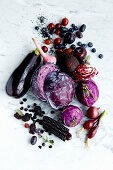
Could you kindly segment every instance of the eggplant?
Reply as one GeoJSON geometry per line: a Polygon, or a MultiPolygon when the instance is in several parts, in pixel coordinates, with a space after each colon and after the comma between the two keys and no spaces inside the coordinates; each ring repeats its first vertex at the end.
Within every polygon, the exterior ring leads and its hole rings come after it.
{"type": "Polygon", "coordinates": [[[28,91],[30,87],[31,76],[32,78],[33,73],[38,66],[39,68],[41,61],[41,56],[38,50],[37,49],[28,54],[22,62],[14,71],[10,77],[6,85],[6,93],[10,96],[14,97],[15,98],[19,98],[26,94],[27,90],[28,91]]]}

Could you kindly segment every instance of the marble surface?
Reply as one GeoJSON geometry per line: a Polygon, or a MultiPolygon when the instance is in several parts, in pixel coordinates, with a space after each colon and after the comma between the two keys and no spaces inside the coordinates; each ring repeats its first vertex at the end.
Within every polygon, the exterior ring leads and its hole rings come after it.
{"type": "MultiPolygon", "coordinates": [[[[112,77],[113,69],[113,49],[112,45],[113,33],[113,1],[111,0],[103,1],[105,0],[88,0],[84,1],[80,0],[63,1],[57,0],[54,1],[50,0],[0,0],[0,170],[29,170],[33,169],[46,170],[67,170],[71,169],[80,170],[113,170],[113,127],[112,123],[113,119],[113,75],[112,77]],[[16,120],[13,116],[14,113],[19,106],[19,100],[14,99],[6,95],[5,90],[5,84],[10,75],[15,68],[22,60],[30,50],[34,49],[34,45],[31,38],[35,37],[42,43],[43,39],[39,37],[37,33],[34,29],[37,19],[41,14],[48,18],[47,23],[52,21],[57,22],[65,16],[69,18],[70,22],[79,25],[83,23],[87,24],[87,29],[85,33],[82,42],[86,43],[92,40],[97,50],[97,54],[92,54],[88,48],[88,52],[91,56],[91,64],[99,70],[99,75],[94,78],[100,90],[100,97],[94,106],[99,106],[101,107],[100,111],[107,110],[108,114],[103,120],[95,137],[90,142],[91,146],[88,151],[85,147],[85,139],[86,131],[79,139],[76,135],[77,132],[86,118],[83,115],[83,119],[80,125],[75,128],[71,128],[70,130],[73,135],[73,139],[65,143],[53,136],[52,137],[55,141],[54,149],[49,149],[46,147],[41,150],[37,147],[41,142],[39,139],[37,145],[31,146],[29,142],[31,136],[23,126],[23,122],[16,120]],[[104,58],[101,60],[96,56],[100,53],[104,53],[104,58]]],[[[43,107],[47,115],[50,115],[50,107],[46,104],[38,100],[30,92],[26,95],[28,99],[26,105],[35,101],[43,107]]],[[[84,107],[75,100],[72,103],[84,110],[84,107]]],[[[55,117],[57,117],[57,111],[55,117]]]]}

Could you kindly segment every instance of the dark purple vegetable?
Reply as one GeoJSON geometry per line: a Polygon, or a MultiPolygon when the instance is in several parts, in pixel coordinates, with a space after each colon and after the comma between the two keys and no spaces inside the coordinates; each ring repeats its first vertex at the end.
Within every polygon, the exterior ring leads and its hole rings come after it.
{"type": "Polygon", "coordinates": [[[42,125],[43,123],[43,128],[49,132],[53,134],[59,138],[64,141],[66,140],[70,140],[72,137],[73,136],[69,133],[69,129],[64,126],[59,122],[47,116],[44,116],[42,122],[43,122],[42,125]]]}
{"type": "Polygon", "coordinates": [[[36,68],[39,67],[41,61],[41,57],[37,49],[36,50],[28,54],[22,62],[14,71],[10,77],[6,85],[6,91],[8,95],[13,97],[18,98],[22,97],[28,90],[30,86],[30,83],[32,75],[36,68]]]}
{"type": "Polygon", "coordinates": [[[75,90],[75,86],[74,82],[71,77],[66,74],[66,73],[58,71],[55,71],[47,75],[44,83],[44,90],[45,96],[47,100],[51,107],[57,110],[58,109],[62,108],[64,106],[70,105],[68,104],[72,101],[74,94],[75,90]]]}
{"type": "Polygon", "coordinates": [[[89,79],[91,80],[82,81],[78,82],[78,84],[76,88],[76,96],[80,103],[82,103],[82,104],[87,106],[90,107],[96,102],[99,96],[99,90],[96,84],[93,80],[89,79]]]}
{"type": "Polygon", "coordinates": [[[33,93],[37,96],[35,97],[37,97],[43,101],[47,101],[46,100],[43,89],[45,79],[47,75],[48,74],[54,71],[56,71],[59,69],[53,64],[50,63],[43,65],[40,69],[36,70],[32,77],[31,81],[31,85],[33,93]]]}
{"type": "Polygon", "coordinates": [[[57,51],[56,54],[57,52],[57,63],[61,70],[67,73],[68,74],[72,74],[73,72],[74,70],[75,72],[76,67],[80,64],[77,58],[75,57],[71,54],[65,53],[66,52],[61,52],[57,51]]]}

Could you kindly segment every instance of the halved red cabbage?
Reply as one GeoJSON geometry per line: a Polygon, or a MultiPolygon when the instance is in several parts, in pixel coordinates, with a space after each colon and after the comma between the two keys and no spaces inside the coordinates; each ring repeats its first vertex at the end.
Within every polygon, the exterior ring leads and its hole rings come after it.
{"type": "Polygon", "coordinates": [[[37,69],[33,75],[31,82],[32,91],[37,97],[38,98],[42,100],[42,101],[46,101],[46,100],[43,89],[45,78],[47,75],[47,74],[53,72],[51,71],[56,71],[59,69],[53,64],[48,63],[44,65],[39,69],[37,69]]]}
{"type": "Polygon", "coordinates": [[[64,106],[70,105],[69,104],[72,100],[74,96],[75,90],[75,85],[73,79],[65,73],[63,72],[58,71],[54,71],[54,72],[48,74],[45,79],[44,86],[44,93],[47,100],[51,107],[56,110],[63,107],[64,106]]]}

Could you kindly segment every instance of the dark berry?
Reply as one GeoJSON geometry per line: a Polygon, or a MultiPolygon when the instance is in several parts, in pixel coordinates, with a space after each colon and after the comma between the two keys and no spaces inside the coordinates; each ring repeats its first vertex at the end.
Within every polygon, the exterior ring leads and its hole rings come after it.
{"type": "Polygon", "coordinates": [[[53,34],[56,32],[56,29],[54,28],[49,30],[51,31],[48,33],[53,34]]]}
{"type": "Polygon", "coordinates": [[[54,45],[54,48],[57,49],[59,48],[58,45],[54,45]]]}
{"type": "Polygon", "coordinates": [[[64,37],[64,42],[69,43],[67,44],[72,44],[75,40],[75,35],[72,33],[66,33],[66,35],[64,37]]]}
{"type": "Polygon", "coordinates": [[[88,45],[88,47],[93,47],[93,43],[91,42],[89,42],[88,45]]]}
{"type": "Polygon", "coordinates": [[[30,125],[30,128],[29,133],[34,134],[35,134],[36,125],[33,123],[30,125]]]}
{"type": "Polygon", "coordinates": [[[22,115],[22,119],[24,122],[29,121],[32,115],[28,113],[26,113],[23,117],[22,115]]]}
{"type": "Polygon", "coordinates": [[[56,29],[60,29],[61,25],[62,24],[58,23],[55,25],[56,29]]]}
{"type": "Polygon", "coordinates": [[[93,47],[91,51],[94,53],[96,52],[96,49],[94,48],[93,47]]]}
{"type": "Polygon", "coordinates": [[[55,28],[55,25],[52,23],[51,22],[48,26],[49,29],[51,29],[55,28]]]}
{"type": "Polygon", "coordinates": [[[16,112],[14,115],[15,118],[19,120],[20,119],[23,117],[21,116],[16,112]]]}
{"type": "Polygon", "coordinates": [[[24,108],[24,111],[28,111],[28,108],[24,108]]]}
{"type": "Polygon", "coordinates": [[[68,28],[70,29],[67,31],[72,32],[74,31],[73,28],[68,28]]]}
{"type": "Polygon", "coordinates": [[[50,131],[48,134],[51,135],[50,131]]]}
{"type": "Polygon", "coordinates": [[[65,42],[63,42],[63,45],[66,46],[68,44],[65,42]]]}
{"type": "Polygon", "coordinates": [[[44,130],[42,129],[40,131],[42,135],[44,132],[44,130]]]}
{"type": "Polygon", "coordinates": [[[23,104],[22,100],[20,103],[21,104],[23,104]]]}
{"type": "Polygon", "coordinates": [[[104,57],[103,54],[99,54],[98,57],[98,58],[102,59],[104,57]]]}
{"type": "Polygon", "coordinates": [[[23,110],[23,107],[20,107],[20,110],[23,110]]]}
{"type": "Polygon", "coordinates": [[[42,146],[37,146],[41,149],[42,149],[42,146]]]}
{"type": "Polygon", "coordinates": [[[72,47],[70,48],[74,50],[76,47],[73,43],[70,47],[72,47]]]}
{"type": "Polygon", "coordinates": [[[52,148],[52,145],[49,145],[49,148],[52,148]]]}
{"type": "Polygon", "coordinates": [[[79,27],[75,26],[74,25],[73,30],[77,31],[79,29],[77,28],[79,27]]]}
{"type": "Polygon", "coordinates": [[[38,32],[39,28],[38,26],[37,26],[35,26],[35,30],[37,30],[38,32]]]}
{"type": "Polygon", "coordinates": [[[62,20],[62,24],[63,26],[67,26],[69,22],[70,21],[66,18],[63,18],[62,20]]]}
{"type": "Polygon", "coordinates": [[[61,33],[65,33],[68,32],[68,28],[64,27],[61,27],[60,29],[61,33]]]}
{"type": "Polygon", "coordinates": [[[45,143],[42,143],[42,146],[45,146],[45,143]]]}
{"type": "Polygon", "coordinates": [[[46,45],[47,45],[51,44],[51,40],[49,39],[45,39],[47,40],[44,40],[46,45]]]}
{"type": "Polygon", "coordinates": [[[37,141],[37,137],[36,136],[32,136],[31,141],[30,141],[32,145],[35,145],[37,141]]]}
{"type": "Polygon", "coordinates": [[[26,102],[28,100],[25,98],[23,98],[23,101],[26,102]]]}
{"type": "Polygon", "coordinates": [[[78,46],[82,46],[82,43],[80,42],[77,43],[78,46]]]}
{"type": "Polygon", "coordinates": [[[48,50],[49,49],[45,46],[42,46],[42,50],[46,53],[48,50]]]}
{"type": "Polygon", "coordinates": [[[85,44],[80,45],[84,48],[87,48],[87,45],[85,44]]]}
{"type": "Polygon", "coordinates": [[[30,108],[30,105],[28,105],[27,108],[30,108]]]}
{"type": "Polygon", "coordinates": [[[57,38],[54,40],[54,44],[58,44],[57,45],[61,43],[61,38],[57,38]]]}
{"type": "Polygon", "coordinates": [[[83,35],[79,30],[78,32],[77,30],[76,35],[78,38],[82,38],[83,36],[83,35]]]}
{"type": "Polygon", "coordinates": [[[59,44],[58,47],[60,49],[64,48],[63,47],[63,44],[59,44]]]}
{"type": "Polygon", "coordinates": [[[62,39],[64,37],[66,33],[60,33],[59,35],[62,39]]]}
{"type": "Polygon", "coordinates": [[[51,110],[51,114],[54,114],[56,112],[52,111],[51,110]]]}
{"type": "Polygon", "coordinates": [[[79,30],[82,32],[84,32],[86,28],[86,25],[84,24],[82,25],[81,26],[79,30]]]}
{"type": "Polygon", "coordinates": [[[73,27],[75,27],[75,24],[70,25],[73,27]]]}

